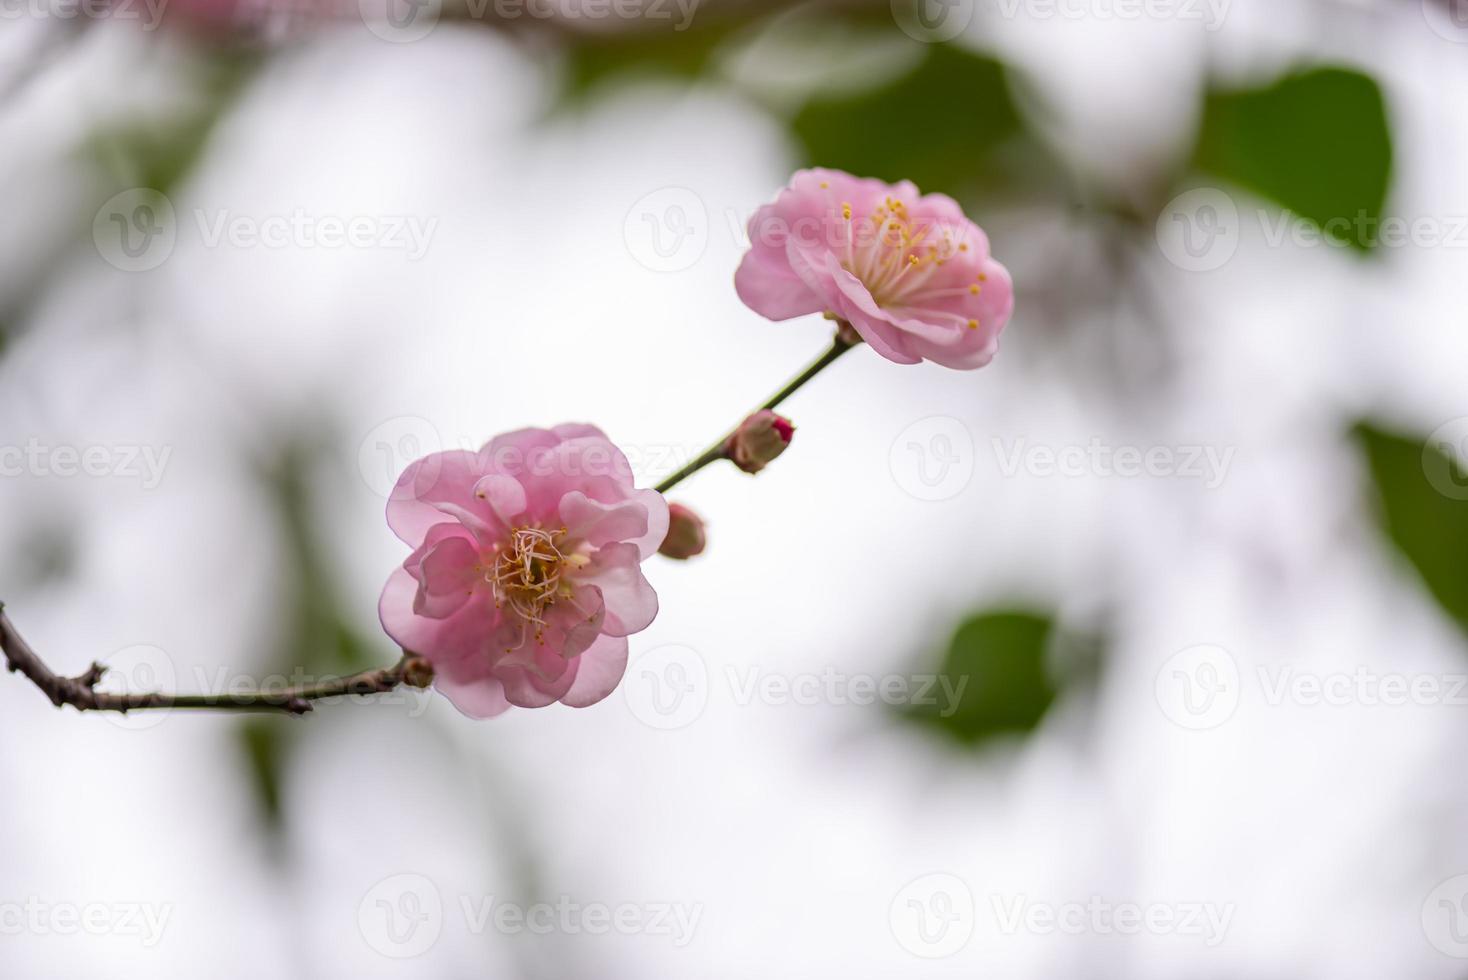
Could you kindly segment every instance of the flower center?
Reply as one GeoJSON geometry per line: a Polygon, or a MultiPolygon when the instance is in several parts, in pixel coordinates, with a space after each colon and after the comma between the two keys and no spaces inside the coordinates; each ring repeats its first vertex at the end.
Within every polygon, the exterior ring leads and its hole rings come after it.
{"type": "Polygon", "coordinates": [[[968,251],[968,242],[954,240],[954,229],[932,225],[915,226],[903,201],[889,196],[871,215],[863,217],[854,213],[851,204],[843,202],[841,208],[845,237],[841,266],[864,283],[878,306],[905,305],[915,299],[936,270],[960,252],[968,251]]]}
{"type": "Polygon", "coordinates": [[[562,552],[566,530],[562,528],[552,532],[533,526],[522,526],[512,530],[506,546],[496,546],[497,553],[492,569],[486,570],[485,577],[492,587],[497,607],[507,606],[525,621],[535,625],[538,633],[545,623],[544,616],[546,608],[554,603],[558,595],[570,596],[570,588],[562,582],[569,568],[586,563],[583,555],[562,552]]]}

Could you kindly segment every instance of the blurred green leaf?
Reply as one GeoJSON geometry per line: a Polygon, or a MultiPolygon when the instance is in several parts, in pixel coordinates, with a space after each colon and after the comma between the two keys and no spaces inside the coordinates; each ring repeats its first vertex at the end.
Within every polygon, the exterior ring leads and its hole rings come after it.
{"type": "Polygon", "coordinates": [[[686,81],[697,77],[709,66],[713,53],[726,38],[732,25],[724,20],[709,26],[694,26],[682,32],[664,31],[590,37],[577,42],[568,49],[564,87],[565,100],[573,103],[584,99],[612,81],[622,82],[651,78],[670,78],[686,81]]]}
{"type": "Polygon", "coordinates": [[[216,124],[243,89],[260,63],[258,56],[245,52],[221,51],[200,65],[190,91],[194,99],[191,105],[162,124],[124,119],[98,131],[87,141],[91,153],[132,185],[169,193],[194,166],[216,124]]]}
{"type": "Polygon", "coordinates": [[[945,44],[933,45],[915,70],[897,83],[849,97],[811,101],[797,114],[791,126],[805,148],[808,163],[892,181],[909,178],[923,190],[958,194],[988,176],[992,151],[1022,131],[1019,114],[1013,102],[1004,66],[992,59],[945,44]]]}
{"type": "Polygon", "coordinates": [[[1468,631],[1468,500],[1446,494],[1440,487],[1468,496],[1468,476],[1448,447],[1430,444],[1424,439],[1390,432],[1364,420],[1353,431],[1365,453],[1377,496],[1379,517],[1384,532],[1416,569],[1428,590],[1461,627],[1468,631]]]}
{"type": "Polygon", "coordinates": [[[1057,688],[1047,669],[1047,654],[1055,624],[1051,618],[1023,611],[998,611],[979,614],[964,621],[957,629],[938,668],[939,684],[929,693],[935,704],[907,706],[901,713],[906,719],[929,727],[968,745],[976,745],[997,735],[1029,732],[1040,721],[1056,697],[1057,688]],[[947,692],[959,692],[956,701],[947,692]]]}
{"type": "Polygon", "coordinates": [[[259,805],[261,818],[266,830],[273,838],[282,828],[282,777],[294,734],[281,723],[284,719],[262,716],[247,719],[240,724],[236,731],[240,746],[245,756],[246,768],[259,805]]]}
{"type": "Polygon", "coordinates": [[[1291,74],[1266,87],[1212,91],[1207,98],[1195,161],[1199,168],[1275,201],[1317,225],[1334,238],[1364,250],[1374,245],[1389,185],[1393,148],[1383,97],[1375,80],[1361,73],[1337,68],[1319,68],[1291,74]]]}

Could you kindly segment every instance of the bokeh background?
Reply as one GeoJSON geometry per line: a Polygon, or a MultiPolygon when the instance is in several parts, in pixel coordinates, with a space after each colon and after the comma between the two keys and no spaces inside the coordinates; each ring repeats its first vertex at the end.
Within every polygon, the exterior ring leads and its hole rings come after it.
{"type": "Polygon", "coordinates": [[[1468,976],[1468,784],[1460,771],[1468,718],[1468,387],[1468,115],[1468,6],[1453,0],[965,0],[880,3],[318,0],[10,0],[0,42],[0,598],[29,640],[61,671],[105,660],[113,689],[221,690],[256,678],[313,678],[393,661],[374,603],[402,548],[381,519],[387,490],[409,459],[521,426],[596,421],[655,483],[826,346],[821,318],[771,325],[740,306],[731,285],[749,215],[801,165],[831,166],[954,194],[984,227],[1018,283],[1018,306],[995,364],[974,374],[894,365],[858,348],[787,404],[800,431],[790,452],[757,479],[714,466],[672,494],[709,519],[710,550],[692,563],[651,562],[663,612],[634,643],[624,688],[594,709],[523,711],[476,723],[424,692],[324,705],[306,719],[212,715],[76,716],[13,675],[0,684],[0,975],[18,980],[83,977],[750,977],[1449,978],[1468,976]]]}

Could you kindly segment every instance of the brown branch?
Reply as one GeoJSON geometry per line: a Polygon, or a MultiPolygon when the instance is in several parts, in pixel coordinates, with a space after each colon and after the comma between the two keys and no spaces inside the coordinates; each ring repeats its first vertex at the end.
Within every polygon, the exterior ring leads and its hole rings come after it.
{"type": "Polygon", "coordinates": [[[387,693],[404,684],[421,688],[429,685],[433,672],[427,661],[406,651],[395,665],[275,691],[233,691],[227,694],[112,693],[96,690],[107,668],[95,662],[79,676],[67,677],[53,673],[18,632],[0,604],[0,645],[9,671],[23,674],[45,694],[55,706],[71,705],[79,711],[127,711],[172,708],[247,711],[278,711],[299,716],[312,710],[312,702],[330,697],[387,693]]]}

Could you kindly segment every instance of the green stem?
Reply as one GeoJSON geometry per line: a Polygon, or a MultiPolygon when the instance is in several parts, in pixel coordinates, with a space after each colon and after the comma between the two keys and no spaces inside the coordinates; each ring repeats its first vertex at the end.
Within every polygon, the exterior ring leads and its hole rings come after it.
{"type": "MultiPolygon", "coordinates": [[[[838,335],[826,352],[764,403],[756,411],[773,410],[804,385],[856,344],[838,335]]],[[[727,443],[734,430],[730,430],[695,459],[657,485],[656,490],[665,494],[680,482],[714,461],[725,457],[727,443]]]]}

